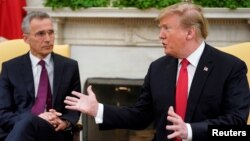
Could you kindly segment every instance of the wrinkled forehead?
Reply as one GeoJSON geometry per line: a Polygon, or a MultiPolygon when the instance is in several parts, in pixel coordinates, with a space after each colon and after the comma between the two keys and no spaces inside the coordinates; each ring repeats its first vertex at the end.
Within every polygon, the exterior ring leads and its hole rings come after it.
{"type": "Polygon", "coordinates": [[[30,31],[45,31],[52,30],[53,28],[53,24],[51,20],[47,18],[42,19],[38,18],[37,19],[33,19],[30,23],[30,31]]]}

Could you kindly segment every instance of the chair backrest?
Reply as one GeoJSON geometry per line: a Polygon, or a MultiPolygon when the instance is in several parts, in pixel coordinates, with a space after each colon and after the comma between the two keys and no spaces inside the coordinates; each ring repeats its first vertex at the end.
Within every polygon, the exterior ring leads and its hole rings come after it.
{"type": "MultiPolygon", "coordinates": [[[[29,47],[28,44],[25,43],[23,39],[16,39],[14,40],[9,40],[2,42],[0,42],[0,72],[2,67],[1,65],[3,62],[8,60],[26,53],[29,51],[29,47]]],[[[66,45],[54,45],[54,49],[53,50],[54,52],[64,56],[66,57],[70,57],[70,48],[68,44],[64,44],[66,45]]]]}
{"type": "MultiPolygon", "coordinates": [[[[250,86],[250,71],[249,73],[250,65],[250,42],[243,42],[245,43],[241,43],[225,47],[223,47],[217,48],[223,51],[233,55],[239,58],[245,62],[247,66],[248,70],[247,76],[249,84],[250,86]]],[[[248,121],[248,125],[250,125],[250,116],[249,114],[248,121]]]]}
{"type": "MultiPolygon", "coordinates": [[[[225,47],[220,47],[219,49],[223,51],[233,55],[239,58],[245,62],[247,66],[248,69],[250,69],[250,42],[243,42],[245,43],[241,43],[225,47]]],[[[248,71],[247,75],[249,84],[250,84],[250,72],[248,71]]]]}

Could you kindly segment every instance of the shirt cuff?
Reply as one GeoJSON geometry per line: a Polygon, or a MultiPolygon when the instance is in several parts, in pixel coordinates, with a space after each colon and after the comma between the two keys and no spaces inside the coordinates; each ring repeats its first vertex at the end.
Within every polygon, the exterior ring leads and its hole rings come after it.
{"type": "Polygon", "coordinates": [[[67,127],[63,130],[67,131],[72,129],[72,125],[71,122],[65,119],[62,119],[66,124],[67,127]]]}
{"type": "Polygon", "coordinates": [[[192,141],[192,129],[189,123],[186,123],[187,129],[188,134],[187,139],[183,140],[184,141],[192,141]]]}
{"type": "Polygon", "coordinates": [[[98,102],[98,107],[97,114],[95,118],[96,125],[97,124],[102,124],[103,122],[103,114],[104,108],[103,104],[99,103],[98,102]]]}

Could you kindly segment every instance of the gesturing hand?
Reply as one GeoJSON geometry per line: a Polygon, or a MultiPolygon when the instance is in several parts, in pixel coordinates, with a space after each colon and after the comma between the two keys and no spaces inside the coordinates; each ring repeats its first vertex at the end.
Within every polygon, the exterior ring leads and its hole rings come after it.
{"type": "Polygon", "coordinates": [[[174,132],[169,135],[168,134],[168,139],[172,139],[178,137],[176,138],[187,139],[188,134],[187,132],[187,128],[186,124],[179,115],[175,113],[172,106],[170,106],[168,112],[167,120],[173,123],[173,125],[167,125],[166,128],[168,130],[170,130],[174,132]]]}
{"type": "Polygon", "coordinates": [[[80,111],[81,112],[95,117],[97,113],[98,106],[98,102],[96,98],[95,94],[92,90],[92,86],[89,86],[87,89],[87,91],[89,95],[87,95],[74,91],[71,93],[76,97],[71,96],[67,96],[65,100],[64,101],[65,104],[68,104],[64,107],[67,109],[80,111]]]}

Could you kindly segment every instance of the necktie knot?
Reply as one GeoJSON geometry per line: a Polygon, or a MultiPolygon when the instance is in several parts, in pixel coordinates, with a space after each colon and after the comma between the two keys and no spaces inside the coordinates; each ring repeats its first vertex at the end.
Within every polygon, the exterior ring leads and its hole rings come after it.
{"type": "Polygon", "coordinates": [[[44,60],[40,60],[38,64],[42,66],[42,68],[45,68],[45,61],[44,60]]]}
{"type": "Polygon", "coordinates": [[[182,67],[186,68],[184,67],[188,67],[186,66],[190,63],[189,62],[188,60],[184,58],[184,59],[181,61],[182,67]]]}

